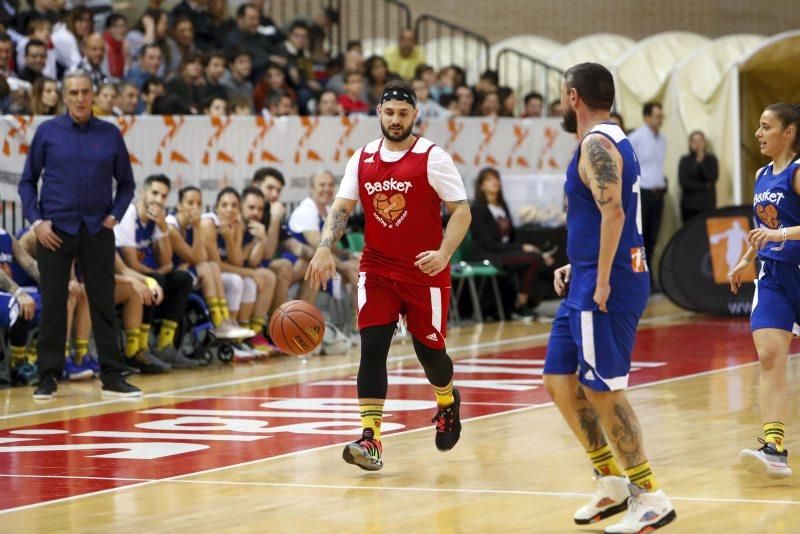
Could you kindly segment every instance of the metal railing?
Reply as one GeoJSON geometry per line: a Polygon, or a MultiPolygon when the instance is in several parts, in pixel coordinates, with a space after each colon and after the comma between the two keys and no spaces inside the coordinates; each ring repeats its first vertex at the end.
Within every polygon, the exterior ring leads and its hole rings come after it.
{"type": "Polygon", "coordinates": [[[533,90],[543,95],[543,116],[547,116],[550,102],[559,96],[560,82],[564,72],[557,68],[516,49],[510,48],[504,48],[497,52],[495,65],[499,75],[501,85],[506,85],[514,89],[521,100],[525,95],[533,90]]]}
{"type": "Polygon", "coordinates": [[[459,65],[467,72],[468,83],[473,84],[477,81],[477,77],[490,66],[490,45],[488,39],[472,31],[435,16],[425,14],[418,17],[415,22],[414,28],[418,41],[423,44],[425,50],[427,63],[433,65],[437,70],[451,64],[459,65]]]}
{"type": "MultiPolygon", "coordinates": [[[[329,8],[337,11],[341,17],[343,0],[270,0],[270,15],[279,26],[285,31],[288,24],[297,19],[311,21],[315,15],[324,9],[329,8]]],[[[326,36],[327,47],[332,53],[336,53],[342,49],[342,37],[341,23],[333,24],[331,30],[326,36]]]]}

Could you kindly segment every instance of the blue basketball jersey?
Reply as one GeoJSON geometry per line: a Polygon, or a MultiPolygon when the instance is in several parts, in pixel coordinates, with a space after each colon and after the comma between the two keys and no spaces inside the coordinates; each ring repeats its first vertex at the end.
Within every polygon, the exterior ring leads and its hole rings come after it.
{"type": "MultiPolygon", "coordinates": [[[[800,166],[800,160],[795,160],[777,175],[773,173],[773,163],[769,164],[760,171],[755,184],[753,207],[756,227],[775,229],[792,227],[800,225],[800,196],[793,190],[792,183],[794,174],[800,166]]],[[[800,264],[800,241],[794,240],[788,240],[781,249],[781,243],[770,242],[758,252],[759,259],[770,259],[796,265],[800,264]]]]}
{"type": "MultiPolygon", "coordinates": [[[[217,245],[220,257],[221,260],[225,261],[228,259],[227,246],[222,234],[218,231],[217,236],[217,245]]],[[[221,224],[219,218],[216,213],[210,212],[202,215],[202,218],[207,219],[211,219],[214,223],[218,230],[221,224]]],[[[255,237],[247,230],[244,231],[241,246],[244,247],[248,245],[255,237]]]]}
{"type": "MultiPolygon", "coordinates": [[[[632,146],[622,130],[614,124],[603,123],[594,127],[589,133],[598,133],[609,139],[620,153],[623,162],[622,175],[622,208],[625,214],[625,221],[617,250],[613,260],[610,278],[611,293],[607,305],[607,310],[642,313],[645,309],[649,293],[649,276],[642,233],[640,190],[640,167],[632,146]]],[[[578,166],[581,154],[579,145],[567,170],[565,189],[568,204],[567,217],[567,253],[572,271],[566,305],[576,310],[593,310],[598,308],[593,301],[596,283],[600,243],[601,213],[590,190],[580,178],[578,166]]]]}
{"type": "Polygon", "coordinates": [[[12,266],[14,262],[13,254],[12,239],[11,235],[3,229],[0,229],[0,268],[9,278],[13,278],[12,271],[12,266]]]}
{"type": "MultiPolygon", "coordinates": [[[[167,224],[177,229],[179,233],[183,238],[187,244],[191,247],[193,243],[193,228],[191,225],[184,229],[181,225],[179,220],[176,214],[171,214],[166,217],[167,224]]],[[[186,262],[173,250],[173,267],[176,268],[186,262]]]]}

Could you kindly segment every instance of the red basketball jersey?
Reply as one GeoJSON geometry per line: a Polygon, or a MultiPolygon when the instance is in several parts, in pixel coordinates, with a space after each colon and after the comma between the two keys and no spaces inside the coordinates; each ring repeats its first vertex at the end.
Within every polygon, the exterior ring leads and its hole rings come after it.
{"type": "Polygon", "coordinates": [[[415,265],[416,257],[420,252],[439,249],[443,238],[442,216],[442,200],[436,190],[430,185],[428,173],[428,162],[431,151],[436,146],[424,139],[418,137],[413,146],[396,162],[384,162],[380,156],[382,139],[373,152],[367,150],[376,146],[373,142],[361,151],[358,169],[358,183],[359,197],[365,213],[365,243],[359,270],[401,281],[433,287],[450,287],[450,267],[433,277],[424,273],[415,265]],[[414,150],[429,145],[423,150],[414,150]]]}

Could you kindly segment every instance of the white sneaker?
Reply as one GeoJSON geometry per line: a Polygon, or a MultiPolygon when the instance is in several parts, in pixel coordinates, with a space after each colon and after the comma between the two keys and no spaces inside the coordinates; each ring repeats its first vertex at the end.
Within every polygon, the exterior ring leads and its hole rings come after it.
{"type": "Polygon", "coordinates": [[[626,477],[610,476],[596,476],[597,490],[589,502],[574,513],[574,520],[576,524],[583,525],[600,521],[606,518],[626,510],[629,496],[630,498],[629,481],[626,477]]]}
{"type": "Polygon", "coordinates": [[[604,529],[606,534],[625,534],[648,532],[663,527],[676,519],[676,514],[673,506],[662,490],[647,492],[635,485],[629,485],[631,495],[628,501],[628,511],[620,522],[604,529]]]}
{"type": "Polygon", "coordinates": [[[255,336],[255,332],[250,329],[241,327],[231,321],[223,321],[219,326],[215,328],[215,336],[219,339],[247,339],[255,336]]]}
{"type": "Polygon", "coordinates": [[[749,472],[766,476],[773,479],[781,479],[786,478],[792,475],[792,471],[788,464],[788,451],[778,452],[773,443],[767,443],[760,439],[759,440],[762,446],[759,450],[745,449],[741,451],[739,457],[741,465],[749,472]]]}
{"type": "Polygon", "coordinates": [[[233,357],[234,361],[247,361],[255,359],[256,355],[248,346],[243,343],[235,343],[231,345],[233,349],[233,357]]]}

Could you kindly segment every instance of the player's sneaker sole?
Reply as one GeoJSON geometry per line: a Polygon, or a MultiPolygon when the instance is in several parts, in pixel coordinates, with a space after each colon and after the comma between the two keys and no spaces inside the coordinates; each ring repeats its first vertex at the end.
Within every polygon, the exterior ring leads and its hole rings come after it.
{"type": "Polygon", "coordinates": [[[373,464],[368,457],[364,455],[360,446],[354,443],[349,443],[344,449],[342,455],[345,462],[359,467],[364,470],[371,471],[377,471],[383,468],[383,464],[373,464]]]}
{"type": "Polygon", "coordinates": [[[782,479],[787,478],[792,475],[792,470],[787,465],[780,463],[770,461],[756,450],[746,449],[741,451],[739,457],[742,467],[747,471],[754,474],[766,476],[773,479],[782,479]]]}
{"type": "Polygon", "coordinates": [[[574,519],[575,524],[582,525],[596,523],[619,513],[625,512],[627,509],[627,500],[619,504],[609,507],[602,511],[587,519],[574,519]]]}

